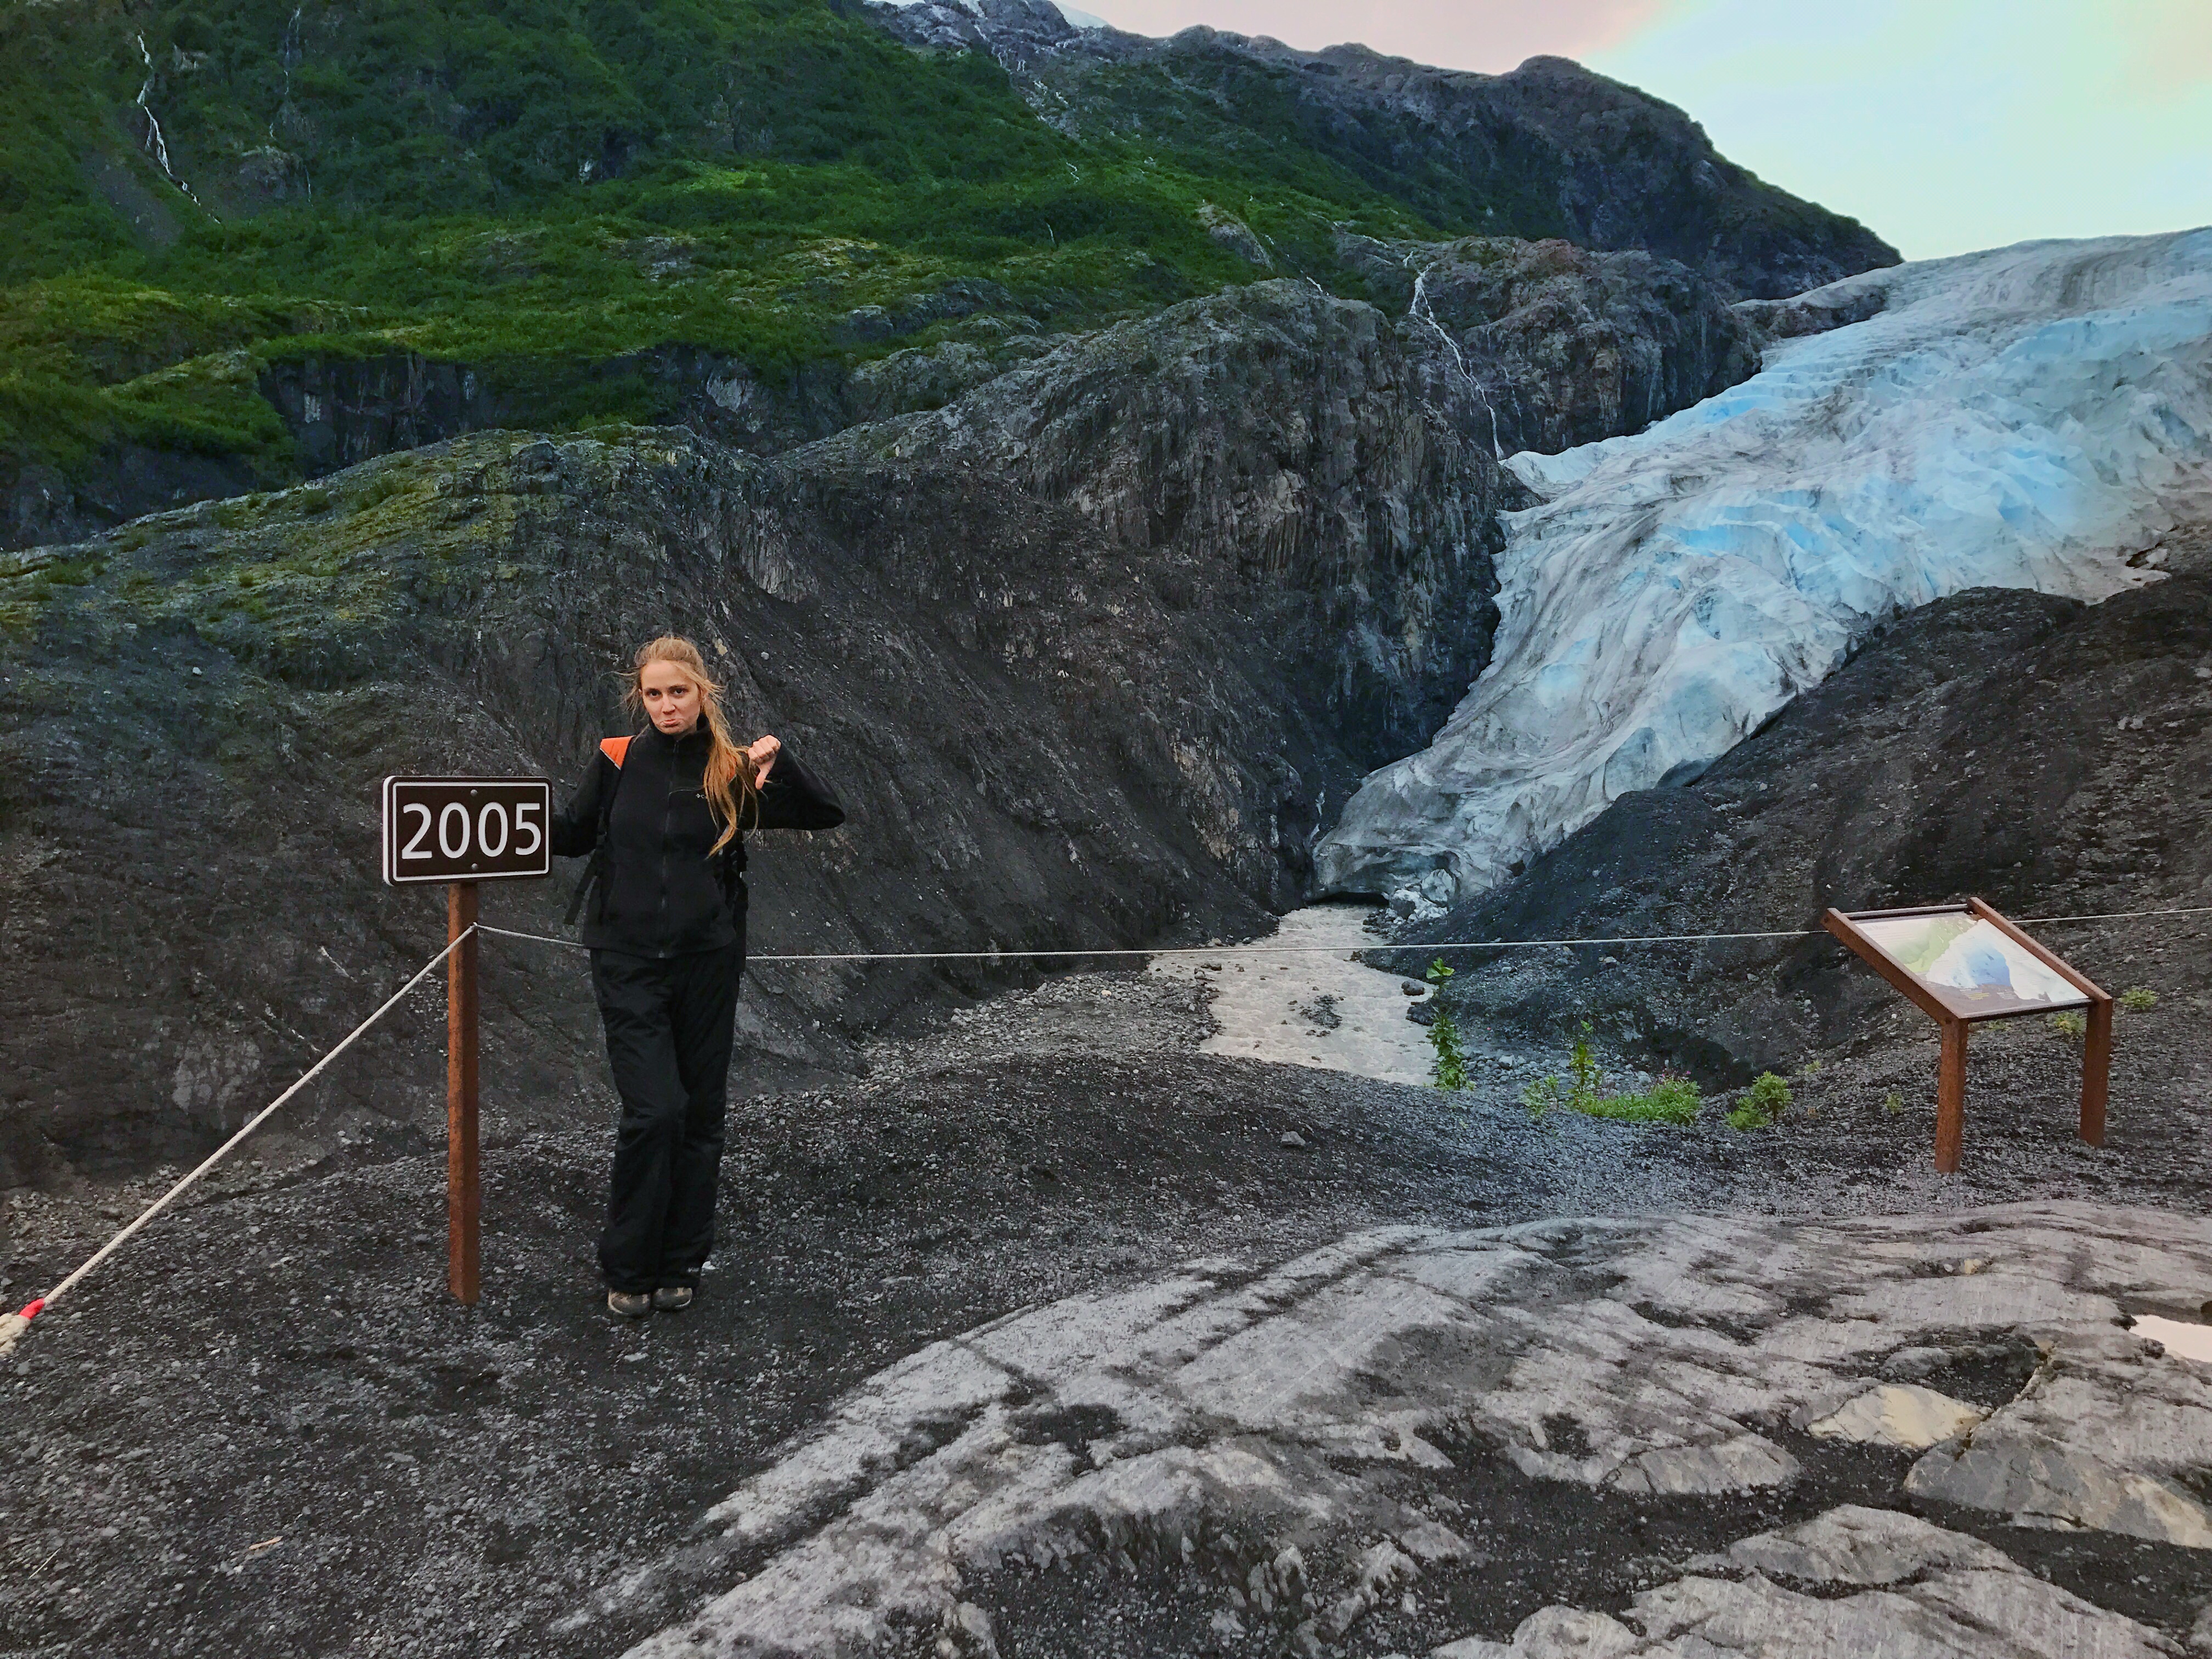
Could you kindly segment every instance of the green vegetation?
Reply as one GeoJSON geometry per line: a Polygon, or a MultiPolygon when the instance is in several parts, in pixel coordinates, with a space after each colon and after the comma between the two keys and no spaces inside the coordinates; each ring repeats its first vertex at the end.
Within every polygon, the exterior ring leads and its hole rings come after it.
{"type": "Polygon", "coordinates": [[[2147,987],[2136,987],[2122,991],[2115,1000],[2117,1006],[2121,1010],[2130,1012],[2143,1012],[2156,1006],[2159,1000],[2156,993],[2147,987]]]}
{"type": "Polygon", "coordinates": [[[1902,1115],[1905,1109],[1905,1103],[1900,1091],[1893,1090],[1887,1092],[1883,1097],[1882,1107],[1886,1115],[1892,1116],[1902,1115]]]}
{"type": "Polygon", "coordinates": [[[1767,1127],[1777,1122],[1793,1101],[1792,1092],[1786,1080],[1771,1072],[1764,1073],[1739,1097],[1736,1105],[1729,1112],[1726,1121],[1730,1127],[1740,1130],[1752,1130],[1767,1127]]]}
{"type": "Polygon", "coordinates": [[[246,458],[273,483],[290,468],[288,437],[256,384],[272,361],[410,352],[469,364],[532,424],[570,428],[658,418],[670,393],[653,375],[580,372],[660,344],[683,344],[738,356],[771,385],[823,358],[854,358],[947,337],[977,309],[1049,327],[1091,326],[1261,275],[1207,233],[1208,218],[1237,217],[1267,246],[1279,271],[1358,291],[1328,251],[1336,225],[1383,237],[1527,228],[1335,158],[1281,121],[1156,139],[1147,125],[1071,137],[1039,120],[988,55],[913,53],[826,0],[507,0],[493,9],[388,0],[371,8],[241,0],[126,9],[116,0],[0,3],[0,461],[41,460],[74,474],[124,441],[246,458]],[[190,199],[144,153],[142,86],[190,199]]]}
{"type": "Polygon", "coordinates": [[[2078,1011],[2069,1010],[2055,1012],[2045,1017],[2045,1024],[2062,1038],[2070,1042],[2079,1042],[2085,1038],[2087,1027],[2086,1017],[2078,1011]]]}
{"type": "Polygon", "coordinates": [[[1641,1092],[1612,1095],[1605,1093],[1603,1075],[1595,1056],[1591,1022],[1583,1019],[1569,1053],[1567,1080],[1548,1075],[1524,1089],[1522,1099],[1534,1118],[1553,1109],[1565,1109],[1617,1121],[1662,1123],[1680,1127],[1696,1123],[1702,1096],[1693,1080],[1665,1075],[1641,1092]]]}
{"type": "Polygon", "coordinates": [[[1466,1062],[1452,1012],[1442,1000],[1442,989],[1455,972],[1440,958],[1434,961],[1425,975],[1437,988],[1435,1014],[1429,1030],[1429,1040],[1436,1053],[1431,1075],[1437,1087],[1449,1091],[1462,1091],[1468,1085],[1466,1062]]]}

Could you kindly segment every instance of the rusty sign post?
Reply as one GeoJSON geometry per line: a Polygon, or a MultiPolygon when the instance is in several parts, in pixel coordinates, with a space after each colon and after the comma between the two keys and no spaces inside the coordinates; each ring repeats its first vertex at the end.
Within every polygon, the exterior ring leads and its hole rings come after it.
{"type": "Polygon", "coordinates": [[[2079,1133],[2093,1146],[2104,1142],[2112,1026],[2112,1000],[2106,992],[1977,897],[1962,904],[1847,914],[1830,908],[1823,918],[1827,929],[1905,996],[1938,1023],[1942,1036],[1935,1161],[1939,1172],[1955,1173],[1961,1160],[1965,1118],[1967,1037],[1972,1024],[1990,1020],[2078,1009],[2085,1012],[2086,1026],[2079,1133]]]}
{"type": "Polygon", "coordinates": [[[448,1279],[450,1292],[464,1304],[474,1304],[480,1296],[480,1169],[478,1122],[478,1050],[477,939],[472,930],[477,917],[477,883],[459,881],[447,886],[448,944],[458,941],[447,960],[448,1279]]]}
{"type": "Polygon", "coordinates": [[[453,1295],[465,1305],[477,1302],[481,1285],[477,945],[478,883],[487,880],[542,878],[550,874],[550,784],[540,779],[422,778],[386,777],[383,788],[383,873],[390,884],[444,884],[447,889],[448,1286],[453,1295]]]}

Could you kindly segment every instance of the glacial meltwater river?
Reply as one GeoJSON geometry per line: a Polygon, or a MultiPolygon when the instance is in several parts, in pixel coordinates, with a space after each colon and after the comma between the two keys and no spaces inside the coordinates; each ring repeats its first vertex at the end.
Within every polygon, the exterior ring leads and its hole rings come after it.
{"type": "Polygon", "coordinates": [[[1313,946],[1312,951],[1290,954],[1224,946],[1219,955],[1155,959],[1151,971],[1209,984],[1217,991],[1211,1011],[1218,1030],[1202,1047],[1207,1052],[1330,1069],[1402,1083],[1429,1083],[1431,1058],[1425,1029],[1407,1018],[1407,1007],[1417,1000],[1403,989],[1409,981],[1364,965],[1352,953],[1381,943],[1362,926],[1370,909],[1357,903],[1326,903],[1298,908],[1283,916],[1277,933],[1254,944],[1267,947],[1313,946]]]}

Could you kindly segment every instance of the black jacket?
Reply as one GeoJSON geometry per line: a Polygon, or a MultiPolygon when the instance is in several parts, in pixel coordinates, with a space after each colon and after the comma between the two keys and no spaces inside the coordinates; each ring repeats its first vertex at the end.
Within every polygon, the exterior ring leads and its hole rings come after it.
{"type": "Polygon", "coordinates": [[[619,769],[601,751],[573,799],[553,818],[550,850],[562,856],[596,855],[591,873],[595,886],[580,937],[586,946],[659,958],[716,949],[743,941],[744,829],[828,829],[842,823],[845,814],[833,795],[801,767],[787,746],[775,756],[755,805],[742,812],[739,836],[716,857],[708,853],[720,832],[703,793],[702,774],[710,740],[702,728],[674,738],[650,728],[633,738],[619,769]]]}

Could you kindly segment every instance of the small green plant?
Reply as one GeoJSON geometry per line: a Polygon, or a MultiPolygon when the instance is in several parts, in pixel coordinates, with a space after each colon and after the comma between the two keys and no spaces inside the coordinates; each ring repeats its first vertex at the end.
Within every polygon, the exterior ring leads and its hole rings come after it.
{"type": "Polygon", "coordinates": [[[1592,1040],[1594,1027],[1589,1019],[1582,1019],[1571,1048],[1569,1060],[1571,1103],[1576,1109],[1587,1109],[1589,1103],[1600,1097],[1603,1077],[1596,1060],[1592,1040]]]}
{"type": "Polygon", "coordinates": [[[2115,1000],[2118,1008],[2130,1012],[2142,1012],[2155,1006],[2159,1000],[2156,992],[2146,987],[2136,987],[2123,991],[2115,1000]]]}
{"type": "Polygon", "coordinates": [[[1568,1105],[1567,1096],[1556,1075],[1548,1075],[1525,1086],[1522,1094],[1522,1102],[1533,1119],[1540,1119],[1547,1111],[1568,1105]]]}
{"type": "Polygon", "coordinates": [[[1742,1131],[1771,1127],[1791,1103],[1794,1096],[1786,1081],[1771,1072],[1763,1073],[1743,1093],[1725,1119],[1730,1127],[1742,1131]]]}
{"type": "Polygon", "coordinates": [[[1799,1075],[1802,1078],[1812,1078],[1820,1074],[1823,1069],[1824,1062],[1818,1058],[1806,1060],[1799,1069],[1799,1075]]]}
{"type": "Polygon", "coordinates": [[[1594,1116],[1617,1121],[1664,1123],[1681,1127],[1695,1124],[1703,1099],[1695,1082],[1688,1079],[1663,1077],[1641,1093],[1595,1098],[1573,1105],[1573,1109],[1594,1116]]]}
{"type": "Polygon", "coordinates": [[[2078,1011],[2067,1010],[2053,1013],[2046,1017],[2046,1024],[2061,1037],[2070,1042],[2079,1042],[2086,1036],[2087,1018],[2078,1011]]]}
{"type": "Polygon", "coordinates": [[[1550,1074],[1525,1087],[1521,1098],[1532,1116],[1538,1118],[1557,1108],[1614,1121],[1665,1123],[1680,1127],[1695,1123],[1702,1099],[1696,1083],[1689,1079],[1665,1075],[1643,1091],[1616,1095],[1605,1093],[1603,1073],[1595,1056],[1591,1021],[1581,1020],[1569,1054],[1567,1080],[1550,1074]]]}
{"type": "Polygon", "coordinates": [[[1443,988],[1455,972],[1440,958],[1434,961],[1425,975],[1428,981],[1437,988],[1435,1016],[1429,1028],[1429,1040],[1436,1054],[1431,1076],[1437,1086],[1446,1091],[1463,1091],[1468,1085],[1467,1064],[1452,1012],[1442,998],[1443,988]]]}
{"type": "Polygon", "coordinates": [[[1883,1110],[1887,1115],[1894,1116],[1901,1115],[1905,1109],[1905,1101],[1901,1092],[1893,1090],[1884,1095],[1882,1104],[1883,1110]]]}

